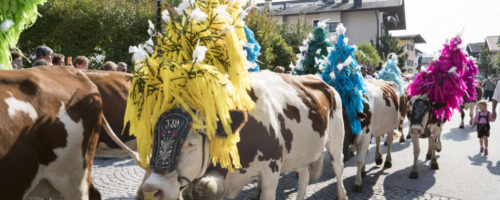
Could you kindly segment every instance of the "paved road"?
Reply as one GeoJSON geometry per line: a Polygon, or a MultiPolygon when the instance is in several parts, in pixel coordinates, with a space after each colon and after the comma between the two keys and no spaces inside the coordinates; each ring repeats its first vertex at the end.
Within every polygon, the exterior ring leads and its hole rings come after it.
{"type": "MultiPolygon", "coordinates": [[[[356,171],[355,162],[356,157],[347,162],[344,173],[344,182],[350,199],[499,199],[500,171],[500,122],[492,123],[490,142],[490,155],[486,156],[479,154],[479,146],[475,132],[467,125],[465,129],[458,129],[460,121],[460,113],[456,113],[451,121],[444,126],[442,138],[443,148],[442,152],[438,153],[439,171],[431,170],[428,162],[424,162],[427,146],[427,140],[420,139],[421,150],[419,166],[420,177],[416,180],[408,178],[413,159],[413,149],[411,142],[401,143],[395,142],[393,146],[393,168],[387,169],[376,166],[374,162],[374,154],[375,148],[372,142],[367,159],[367,175],[364,181],[363,193],[352,192],[352,185],[356,171]]],[[[114,159],[96,158],[94,163],[93,180],[105,199],[133,199],[144,172],[129,159],[114,159]]],[[[336,195],[336,180],[330,162],[326,161],[321,180],[309,183],[306,198],[311,199],[334,199],[336,195]]],[[[294,173],[282,175],[277,192],[278,199],[295,199],[297,180],[294,173]]],[[[237,199],[250,199],[255,192],[255,183],[250,183],[244,189],[237,199]]],[[[385,148],[381,148],[385,159],[385,148]]],[[[404,131],[407,132],[407,123],[404,131]]]]}

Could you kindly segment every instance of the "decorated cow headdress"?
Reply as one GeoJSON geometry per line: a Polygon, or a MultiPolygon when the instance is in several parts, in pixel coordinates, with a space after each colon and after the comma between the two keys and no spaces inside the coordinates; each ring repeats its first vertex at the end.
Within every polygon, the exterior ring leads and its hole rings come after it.
{"type": "Polygon", "coordinates": [[[474,77],[478,73],[477,68],[472,60],[466,58],[466,57],[461,46],[462,41],[460,37],[452,38],[449,43],[445,44],[438,59],[430,63],[429,67],[423,72],[417,75],[415,80],[408,86],[409,93],[411,97],[418,95],[427,95],[431,103],[438,103],[446,106],[432,110],[437,117],[443,121],[450,119],[454,110],[458,110],[464,98],[469,99],[475,99],[476,94],[475,89],[476,84],[474,77]]]}
{"type": "Polygon", "coordinates": [[[243,48],[246,52],[246,57],[249,62],[248,65],[248,70],[252,72],[255,71],[259,71],[260,69],[259,65],[257,63],[257,57],[261,55],[260,51],[261,47],[258,42],[255,38],[254,36],[254,32],[246,26],[244,26],[244,29],[247,41],[243,48]]]}
{"type": "Polygon", "coordinates": [[[342,103],[345,109],[345,112],[348,118],[349,125],[352,131],[355,135],[359,135],[361,132],[361,124],[357,114],[363,112],[363,102],[367,103],[368,102],[363,95],[365,93],[365,88],[364,81],[357,62],[353,54],[356,49],[348,44],[348,40],[345,36],[345,27],[341,24],[336,28],[339,34],[337,42],[333,51],[330,52],[328,59],[330,63],[323,72],[322,75],[323,80],[334,87],[339,93],[342,99],[342,103]]]}
{"type": "Polygon", "coordinates": [[[310,34],[305,42],[305,46],[300,48],[301,54],[297,55],[298,59],[296,66],[298,67],[294,67],[294,74],[320,74],[324,69],[324,67],[327,63],[327,58],[329,51],[331,51],[333,44],[329,42],[329,40],[327,37],[327,31],[325,30],[326,26],[325,22],[320,22],[318,26],[314,31],[312,35],[310,34]]]}
{"type": "Polygon", "coordinates": [[[4,0],[5,3],[0,3],[0,69],[11,69],[10,61],[10,48],[15,48],[19,38],[22,31],[29,27],[35,22],[38,15],[37,8],[38,4],[43,4],[47,0],[32,0],[28,1],[24,0],[4,0]]]}
{"type": "Polygon", "coordinates": [[[246,92],[250,87],[251,79],[245,65],[248,61],[244,56],[243,49],[246,39],[242,18],[246,15],[239,1],[223,0],[184,0],[177,8],[163,10],[163,21],[168,22],[163,27],[163,32],[159,34],[150,29],[155,39],[154,47],[149,42],[130,49],[134,54],[136,68],[127,103],[125,122],[130,122],[130,132],[137,137],[139,154],[142,166],[147,166],[150,159],[155,123],[163,120],[165,128],[159,127],[167,135],[178,134],[183,131],[176,128],[186,127],[198,130],[203,130],[209,141],[212,162],[230,170],[241,167],[236,144],[239,140],[239,134],[231,130],[231,118],[228,110],[234,109],[249,111],[254,107],[254,103],[246,92]],[[217,124],[221,125],[226,135],[222,137],[216,136],[217,124]],[[152,55],[146,55],[147,50],[152,50],[152,55]],[[170,122],[175,122],[172,127],[170,122]]]}
{"type": "Polygon", "coordinates": [[[377,74],[377,78],[380,79],[387,81],[393,82],[397,84],[399,88],[399,95],[403,95],[404,94],[403,83],[403,79],[401,75],[401,71],[397,65],[398,64],[397,55],[393,53],[392,53],[390,54],[389,54],[387,62],[384,65],[383,69],[377,74]]]}

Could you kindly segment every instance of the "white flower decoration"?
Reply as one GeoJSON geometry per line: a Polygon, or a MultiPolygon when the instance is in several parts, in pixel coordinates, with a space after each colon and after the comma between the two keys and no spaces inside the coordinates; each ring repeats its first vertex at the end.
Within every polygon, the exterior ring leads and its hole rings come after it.
{"type": "Polygon", "coordinates": [[[153,23],[149,20],[148,21],[149,26],[148,30],[148,34],[151,36],[153,36],[155,32],[155,27],[153,23]]]}
{"type": "Polygon", "coordinates": [[[195,22],[200,22],[205,20],[208,16],[207,14],[200,9],[198,8],[194,8],[196,9],[192,10],[190,15],[191,19],[195,22]]]}
{"type": "Polygon", "coordinates": [[[198,63],[203,61],[205,57],[206,51],[208,50],[207,47],[203,46],[199,46],[199,39],[198,41],[194,51],[193,52],[192,56],[193,58],[193,63],[198,63]]]}
{"type": "Polygon", "coordinates": [[[162,10],[161,16],[162,14],[162,19],[165,23],[169,23],[170,19],[170,12],[169,14],[168,10],[164,10],[163,12],[162,10]]]}
{"type": "Polygon", "coordinates": [[[7,19],[1,23],[0,26],[0,30],[3,32],[7,32],[14,24],[15,23],[11,20],[7,19]]]}
{"type": "Polygon", "coordinates": [[[185,10],[189,8],[189,6],[190,8],[193,2],[192,1],[194,0],[184,0],[178,5],[179,6],[173,9],[180,15],[183,15],[185,10]]]}
{"type": "Polygon", "coordinates": [[[148,54],[147,53],[144,48],[144,45],[142,44],[137,45],[139,46],[130,46],[129,49],[129,53],[133,53],[132,60],[135,64],[136,61],[145,60],[148,54]]]}
{"type": "Polygon", "coordinates": [[[325,21],[322,21],[318,23],[318,28],[325,29],[326,29],[327,23],[326,25],[325,21]]]}
{"type": "Polygon", "coordinates": [[[229,21],[233,21],[232,17],[231,16],[227,11],[227,9],[228,5],[227,4],[225,5],[221,5],[214,11],[217,13],[218,17],[220,17],[228,20],[229,21]]]}

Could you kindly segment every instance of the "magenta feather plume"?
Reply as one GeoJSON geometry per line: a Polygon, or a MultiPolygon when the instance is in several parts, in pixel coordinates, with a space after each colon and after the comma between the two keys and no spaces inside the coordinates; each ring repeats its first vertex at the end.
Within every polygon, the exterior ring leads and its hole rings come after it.
{"type": "Polygon", "coordinates": [[[443,103],[446,105],[441,108],[433,110],[437,117],[443,121],[451,118],[454,110],[459,110],[460,106],[463,102],[464,96],[466,100],[475,98],[475,87],[477,83],[474,78],[478,72],[477,68],[472,60],[467,59],[463,51],[459,46],[462,42],[460,38],[453,38],[449,44],[445,44],[443,49],[439,58],[430,64],[426,71],[416,75],[416,79],[408,85],[408,91],[411,97],[418,95],[427,95],[430,101],[436,103],[443,103]]]}

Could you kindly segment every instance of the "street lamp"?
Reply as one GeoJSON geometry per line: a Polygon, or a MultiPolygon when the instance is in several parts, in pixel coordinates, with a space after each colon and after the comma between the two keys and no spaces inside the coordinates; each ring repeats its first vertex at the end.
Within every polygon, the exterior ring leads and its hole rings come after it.
{"type": "Polygon", "coordinates": [[[161,6],[162,0],[156,0],[157,4],[157,14],[156,29],[161,32],[162,31],[161,28],[161,22],[162,18],[161,14],[162,16],[161,11],[162,13],[161,8],[161,6]]]}

